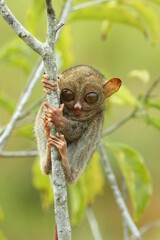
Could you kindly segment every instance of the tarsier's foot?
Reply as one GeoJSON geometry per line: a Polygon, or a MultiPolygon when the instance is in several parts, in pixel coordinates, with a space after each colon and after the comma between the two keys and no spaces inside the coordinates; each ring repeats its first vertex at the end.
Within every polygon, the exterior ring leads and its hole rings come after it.
{"type": "Polygon", "coordinates": [[[51,93],[51,91],[56,91],[57,89],[57,82],[52,83],[50,80],[50,78],[48,74],[44,74],[43,77],[42,82],[44,91],[48,94],[50,95],[51,93]]]}
{"type": "Polygon", "coordinates": [[[57,133],[56,136],[49,136],[48,140],[48,144],[49,146],[53,145],[53,146],[57,147],[62,158],[62,163],[64,167],[66,167],[68,163],[67,160],[67,144],[63,134],[57,133]]]}
{"type": "Polygon", "coordinates": [[[48,139],[48,138],[50,134],[50,127],[51,123],[49,123],[47,118],[45,114],[43,118],[43,123],[44,125],[46,138],[48,139]]]}

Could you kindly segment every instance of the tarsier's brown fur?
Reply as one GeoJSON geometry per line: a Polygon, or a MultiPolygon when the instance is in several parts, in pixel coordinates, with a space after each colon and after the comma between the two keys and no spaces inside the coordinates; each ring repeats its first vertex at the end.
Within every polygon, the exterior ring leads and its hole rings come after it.
{"type": "MultiPolygon", "coordinates": [[[[53,145],[57,147],[62,158],[62,163],[67,181],[70,183],[75,183],[85,169],[99,143],[101,137],[105,105],[105,99],[117,91],[121,85],[121,81],[117,78],[114,78],[107,82],[105,78],[101,73],[89,66],[83,65],[76,66],[65,71],[59,76],[59,81],[60,97],[61,103],[60,108],[56,110],[47,103],[42,104],[36,118],[35,127],[35,131],[40,157],[40,165],[41,169],[44,174],[49,174],[51,171],[50,146],[53,145]],[[56,136],[49,136],[50,133],[49,128],[51,124],[54,124],[58,132],[61,133],[56,136]],[[69,91],[67,93],[71,100],[65,100],[65,91],[69,91]]],[[[43,83],[44,89],[47,93],[50,93],[50,89],[55,90],[56,88],[55,84],[50,83],[48,75],[44,75],[43,83]]]]}

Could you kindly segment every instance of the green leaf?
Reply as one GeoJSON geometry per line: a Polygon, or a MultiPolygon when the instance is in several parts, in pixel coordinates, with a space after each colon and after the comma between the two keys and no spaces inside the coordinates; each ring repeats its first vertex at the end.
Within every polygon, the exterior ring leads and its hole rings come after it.
{"type": "Polygon", "coordinates": [[[44,210],[48,209],[52,206],[54,201],[53,198],[53,192],[52,187],[50,183],[49,177],[42,174],[41,169],[40,171],[39,161],[39,157],[37,157],[34,162],[33,165],[32,169],[33,177],[33,184],[35,188],[39,191],[40,191],[41,200],[42,206],[44,210]]]}
{"type": "Polygon", "coordinates": [[[160,0],[149,0],[152,2],[157,3],[155,4],[160,4],[160,0]]]}
{"type": "Polygon", "coordinates": [[[94,201],[95,197],[103,192],[104,182],[104,178],[103,173],[100,166],[100,162],[99,154],[96,152],[93,156],[84,174],[83,174],[75,185],[69,185],[69,196],[71,208],[71,220],[73,224],[77,224],[83,217],[85,213],[86,207],[94,201]]]}
{"type": "Polygon", "coordinates": [[[117,105],[126,105],[130,106],[135,107],[137,103],[136,99],[132,94],[128,88],[123,85],[122,85],[119,91],[110,98],[110,102],[117,105]]]}
{"type": "Polygon", "coordinates": [[[8,64],[13,65],[20,68],[21,69],[26,73],[29,73],[30,71],[31,64],[30,61],[31,54],[32,52],[27,45],[22,42],[22,40],[16,39],[17,40],[13,40],[6,44],[1,48],[0,55],[0,60],[8,64]]]}
{"type": "Polygon", "coordinates": [[[72,48],[72,39],[70,31],[70,27],[68,26],[64,26],[64,28],[62,32],[61,37],[58,42],[56,47],[59,53],[60,51],[61,55],[63,69],[67,69],[68,68],[72,65],[73,65],[73,60],[74,58],[72,48]]]}
{"type": "Polygon", "coordinates": [[[153,44],[156,44],[158,40],[159,25],[158,18],[156,14],[152,8],[148,5],[146,1],[140,0],[128,0],[130,1],[125,1],[126,5],[130,6],[130,7],[136,11],[141,18],[145,21],[146,25],[149,29],[151,33],[153,41],[153,44]]]}
{"type": "Polygon", "coordinates": [[[155,108],[159,110],[160,110],[160,98],[158,98],[154,100],[150,99],[147,100],[147,106],[155,108]]]}
{"type": "Polygon", "coordinates": [[[136,78],[145,83],[148,83],[150,80],[150,75],[148,71],[144,69],[142,70],[133,70],[129,72],[128,76],[131,78],[136,78]]]}
{"type": "Polygon", "coordinates": [[[6,240],[6,239],[2,231],[0,229],[0,240],[6,240]]]}
{"type": "Polygon", "coordinates": [[[33,126],[33,124],[30,124],[26,125],[17,131],[18,135],[31,139],[34,139],[33,126]]]}
{"type": "Polygon", "coordinates": [[[0,222],[2,222],[4,218],[4,216],[1,206],[0,208],[0,222]]]}
{"type": "Polygon", "coordinates": [[[146,167],[143,159],[139,152],[136,151],[130,147],[126,145],[122,144],[113,144],[108,146],[112,153],[116,158],[118,164],[126,183],[131,200],[133,206],[134,212],[134,218],[136,222],[140,217],[146,208],[152,192],[152,185],[150,175],[148,170],[146,167]]]}
{"type": "MultiPolygon", "coordinates": [[[[4,216],[1,206],[0,208],[0,222],[2,222],[4,218],[4,216]]],[[[0,230],[0,240],[6,240],[6,239],[1,229],[0,230]]]]}
{"type": "Polygon", "coordinates": [[[33,34],[35,34],[36,30],[37,30],[38,24],[40,20],[45,9],[45,1],[41,0],[38,1],[38,4],[37,1],[38,0],[32,0],[32,3],[29,9],[28,8],[27,17],[27,29],[33,34]]]}
{"type": "Polygon", "coordinates": [[[160,130],[160,118],[152,117],[149,116],[147,119],[147,122],[157,129],[160,130]]]}
{"type": "Polygon", "coordinates": [[[10,100],[8,96],[4,95],[1,91],[0,93],[0,106],[2,107],[10,113],[13,113],[14,109],[14,105],[11,100],[10,100]]]}
{"type": "Polygon", "coordinates": [[[143,23],[141,17],[126,6],[124,4],[120,4],[114,1],[114,2],[100,4],[95,6],[89,7],[75,11],[73,11],[70,15],[70,19],[73,20],[108,20],[113,23],[121,23],[135,27],[138,29],[145,35],[147,34],[143,23]]]}

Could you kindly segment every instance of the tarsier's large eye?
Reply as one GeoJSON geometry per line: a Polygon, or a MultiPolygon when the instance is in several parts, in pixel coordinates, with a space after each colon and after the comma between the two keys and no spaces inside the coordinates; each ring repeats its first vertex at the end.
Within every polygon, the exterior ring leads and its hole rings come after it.
{"type": "Polygon", "coordinates": [[[68,101],[72,101],[74,99],[74,95],[72,91],[69,89],[66,88],[62,90],[61,95],[63,99],[63,100],[68,101]]]}
{"type": "Polygon", "coordinates": [[[90,104],[91,104],[95,103],[98,99],[98,94],[94,92],[92,92],[88,93],[85,97],[85,101],[90,104]]]}

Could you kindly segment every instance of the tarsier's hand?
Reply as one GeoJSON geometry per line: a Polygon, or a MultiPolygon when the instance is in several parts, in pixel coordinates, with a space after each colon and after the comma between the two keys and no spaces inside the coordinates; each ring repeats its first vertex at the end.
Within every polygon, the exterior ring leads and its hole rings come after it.
{"type": "Polygon", "coordinates": [[[45,111],[45,120],[46,124],[50,127],[53,123],[56,127],[61,128],[59,127],[64,127],[65,125],[65,118],[63,116],[63,112],[64,104],[61,104],[59,108],[55,108],[51,106],[48,102],[45,102],[44,105],[45,105],[47,109],[45,111]]]}
{"type": "MultiPolygon", "coordinates": [[[[43,77],[42,82],[43,86],[43,90],[48,94],[50,95],[51,93],[51,91],[56,91],[57,89],[57,82],[52,83],[50,80],[50,78],[48,74],[44,74],[43,77]]],[[[60,83],[60,79],[58,77],[58,85],[60,83]]]]}
{"type": "Polygon", "coordinates": [[[67,145],[66,141],[64,137],[65,136],[59,133],[57,133],[56,136],[49,136],[48,140],[48,144],[49,146],[53,145],[54,146],[58,149],[60,154],[62,158],[62,163],[64,167],[68,164],[67,159],[67,145]]]}

